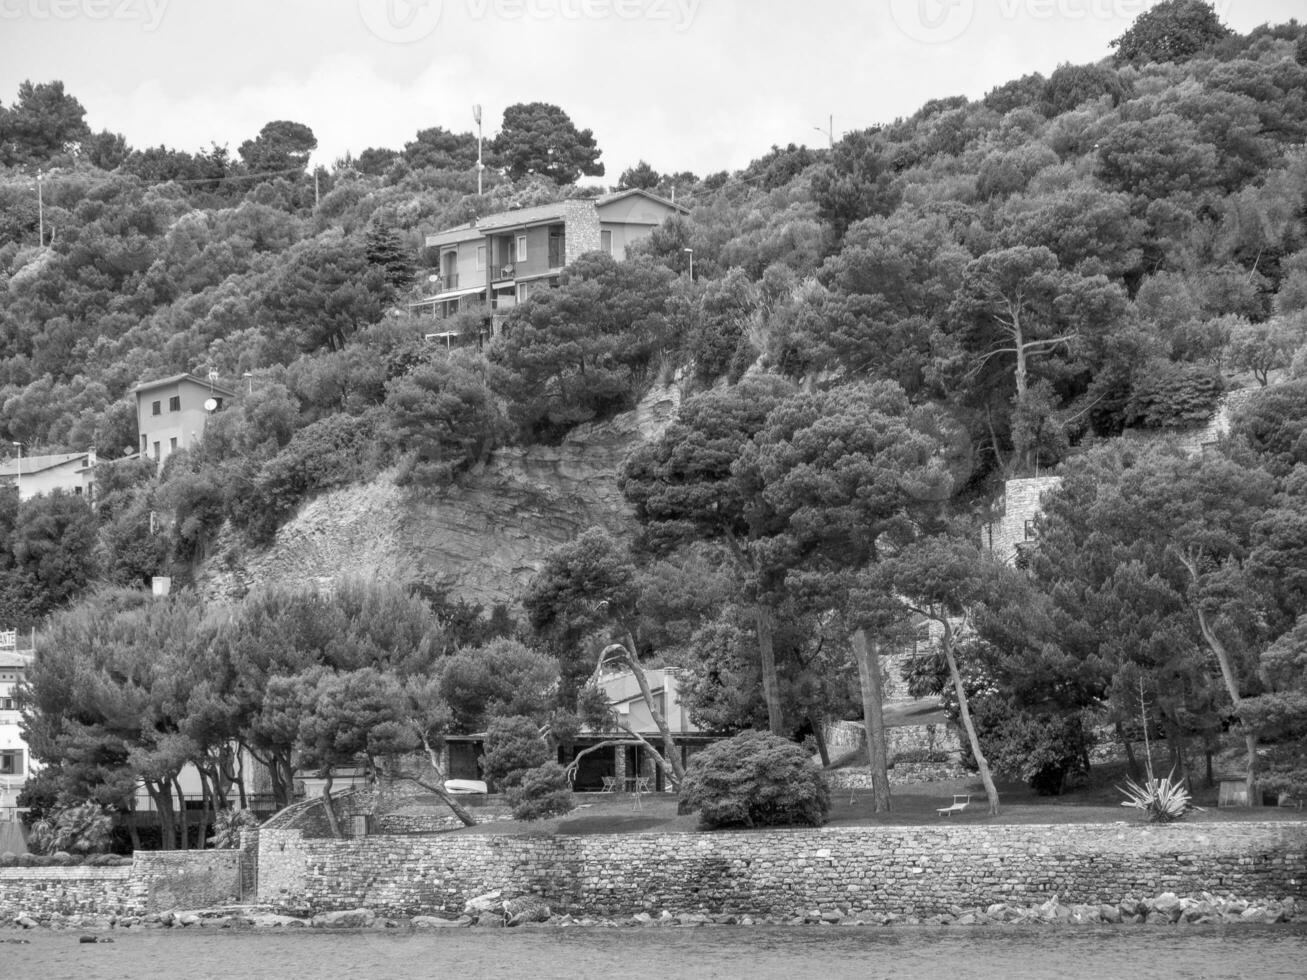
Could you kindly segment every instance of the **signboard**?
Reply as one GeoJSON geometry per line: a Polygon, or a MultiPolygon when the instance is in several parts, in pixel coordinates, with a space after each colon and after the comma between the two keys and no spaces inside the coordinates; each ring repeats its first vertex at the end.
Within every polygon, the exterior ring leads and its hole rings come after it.
{"type": "Polygon", "coordinates": [[[17,650],[17,630],[0,630],[0,650],[17,650]]]}

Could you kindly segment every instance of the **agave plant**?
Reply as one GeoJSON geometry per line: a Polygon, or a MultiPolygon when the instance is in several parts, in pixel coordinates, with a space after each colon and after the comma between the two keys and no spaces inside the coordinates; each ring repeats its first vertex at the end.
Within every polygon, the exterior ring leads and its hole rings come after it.
{"type": "Polygon", "coordinates": [[[1127,776],[1125,788],[1118,787],[1128,798],[1120,805],[1143,810],[1149,823],[1167,823],[1182,819],[1189,811],[1201,809],[1193,805],[1189,792],[1180,780],[1176,780],[1174,769],[1167,777],[1159,778],[1154,777],[1150,766],[1143,786],[1127,776]]]}

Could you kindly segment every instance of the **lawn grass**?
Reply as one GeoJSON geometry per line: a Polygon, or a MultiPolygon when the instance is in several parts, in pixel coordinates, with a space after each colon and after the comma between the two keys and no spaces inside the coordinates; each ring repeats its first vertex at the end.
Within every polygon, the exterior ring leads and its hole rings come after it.
{"type": "MultiPolygon", "coordinates": [[[[1144,824],[1141,812],[1119,806],[1124,795],[1116,788],[1126,776],[1124,764],[1097,766],[1087,785],[1060,797],[1040,797],[1023,783],[999,781],[1000,813],[989,815],[984,790],[978,778],[894,786],[890,813],[874,814],[871,789],[833,790],[828,827],[913,826],[959,824],[1011,825],[1116,823],[1144,824]],[[938,809],[952,802],[953,793],[972,793],[972,802],[965,811],[940,818],[938,809]]],[[[494,822],[454,832],[502,835],[542,833],[571,836],[632,833],[699,833],[697,815],[679,815],[674,794],[643,794],[639,800],[628,794],[578,794],[578,808],[565,817],[538,823],[494,822]]],[[[1217,788],[1201,788],[1196,802],[1205,809],[1185,817],[1188,823],[1215,823],[1261,821],[1307,821],[1307,809],[1269,807],[1251,808],[1216,808],[1217,788]]]]}

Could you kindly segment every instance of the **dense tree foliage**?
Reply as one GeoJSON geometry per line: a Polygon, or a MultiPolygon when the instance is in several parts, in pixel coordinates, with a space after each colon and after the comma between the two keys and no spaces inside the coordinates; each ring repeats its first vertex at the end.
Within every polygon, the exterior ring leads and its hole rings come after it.
{"type": "MultiPolygon", "coordinates": [[[[618,183],[671,196],[689,208],[632,248],[624,262],[592,252],[508,311],[476,310],[445,319],[408,313],[435,271],[422,236],[491,213],[592,193],[574,182],[604,173],[595,139],[552,104],[512,105],[489,145],[478,195],[475,136],[426,126],[398,151],[376,146],[308,174],[315,138],[306,123],[276,120],[236,148],[131,147],[113,131],[90,132],[80,102],[58,82],[24,83],[0,118],[0,439],[32,455],[98,449],[96,505],[57,494],[24,501],[0,487],[0,626],[48,628],[79,653],[51,666],[41,749],[68,761],[52,778],[68,793],[119,805],[125,771],[167,793],[181,760],[200,766],[215,801],[241,789],[220,746],[240,743],[267,764],[278,800],[288,799],[297,763],[329,774],[347,758],[383,770],[394,753],[432,750],[445,734],[521,715],[549,754],[583,723],[631,740],[593,690],[601,667],[678,666],[694,718],[724,732],[754,726],[798,738],[862,707],[875,738],[876,659],[930,619],[943,636],[921,660],[920,682],[953,703],[977,765],[1060,789],[1080,767],[1087,715],[1109,721],[1132,750],[1140,723],[1162,733],[1177,762],[1236,747],[1266,788],[1301,787],[1301,738],[1303,373],[1307,373],[1307,33],[1295,22],[1234,36],[1200,0],[1168,0],[1145,11],[1104,60],[1013,80],[978,100],[952,96],[821,149],[778,145],[737,173],[660,174],[639,160],[618,183]],[[268,543],[308,496],[385,473],[421,496],[474,480],[502,445],[559,442],[579,425],[610,419],[667,382],[680,387],[677,416],[627,460],[619,482],[640,526],[634,541],[594,531],[541,558],[519,602],[526,626],[421,584],[385,601],[253,593],[227,621],[192,603],[186,590],[209,561],[268,543]],[[234,395],[209,419],[202,441],[156,468],[136,460],[134,384],[175,373],[212,371],[234,395]],[[1023,573],[1001,574],[973,553],[974,520],[1009,477],[1062,473],[1023,573]],[[1234,436],[1202,458],[1102,445],[1124,432],[1148,437],[1205,423],[1230,388],[1263,389],[1235,413],[1234,436]],[[139,586],[167,574],[186,598],[159,606],[93,591],[97,585],[139,586]],[[174,641],[197,662],[189,692],[144,661],[174,641]],[[150,732],[126,731],[125,712],[150,718],[150,732]],[[58,699],[90,700],[77,716],[58,699]]],[[[521,782],[523,814],[564,808],[558,773],[540,766],[521,782]]],[[[649,744],[677,782],[674,752],[649,744]]]]}
{"type": "Polygon", "coordinates": [[[515,180],[532,175],[547,177],[559,184],[572,184],[581,176],[604,176],[605,169],[599,158],[601,153],[590,130],[578,130],[567,114],[559,107],[545,103],[514,104],[505,109],[501,130],[492,143],[491,148],[495,158],[509,177],[515,180]]]}

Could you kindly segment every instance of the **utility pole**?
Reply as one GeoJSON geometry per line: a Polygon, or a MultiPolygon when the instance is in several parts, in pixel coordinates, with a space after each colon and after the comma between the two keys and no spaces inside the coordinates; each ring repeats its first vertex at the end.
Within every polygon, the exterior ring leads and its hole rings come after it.
{"type": "Polygon", "coordinates": [[[828,136],[829,146],[833,151],[834,140],[833,133],[833,113],[828,118],[828,126],[825,130],[824,128],[817,126],[812,127],[819,132],[825,133],[828,136]]]}
{"type": "Polygon", "coordinates": [[[22,472],[21,468],[22,458],[22,442],[14,442],[13,445],[17,447],[17,452],[18,456],[17,463],[17,480],[16,480],[19,499],[21,500],[21,480],[22,472]]]}
{"type": "Polygon", "coordinates": [[[320,203],[319,178],[319,172],[320,168],[315,168],[314,175],[315,203],[315,210],[317,209],[320,203]]]}
{"type": "Polygon", "coordinates": [[[483,191],[482,179],[484,167],[482,153],[483,140],[482,121],[482,108],[480,104],[473,105],[473,113],[474,119],[477,125],[478,135],[477,179],[477,193],[479,197],[483,191]]]}
{"type": "Polygon", "coordinates": [[[43,209],[42,174],[38,169],[36,176],[36,183],[38,199],[38,231],[39,245],[44,248],[43,209]]]}

